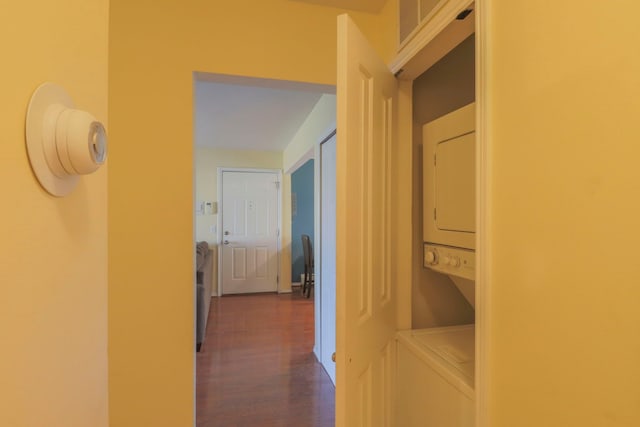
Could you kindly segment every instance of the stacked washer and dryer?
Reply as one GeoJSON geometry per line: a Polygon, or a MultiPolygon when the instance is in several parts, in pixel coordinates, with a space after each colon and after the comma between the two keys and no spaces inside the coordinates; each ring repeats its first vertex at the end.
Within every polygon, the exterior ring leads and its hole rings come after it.
{"type": "MultiPolygon", "coordinates": [[[[423,126],[423,266],[449,276],[471,305],[475,306],[475,105],[472,103],[423,126]]],[[[474,324],[402,331],[397,333],[398,423],[404,427],[470,427],[474,425],[475,409],[474,375],[475,357],[475,329],[474,324]]]]}

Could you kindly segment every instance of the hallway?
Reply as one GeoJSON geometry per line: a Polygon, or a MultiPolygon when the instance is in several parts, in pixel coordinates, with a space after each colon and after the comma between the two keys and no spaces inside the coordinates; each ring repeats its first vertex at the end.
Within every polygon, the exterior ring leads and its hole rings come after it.
{"type": "Polygon", "coordinates": [[[196,408],[198,427],[289,426],[330,427],[334,426],[334,386],[312,352],[314,339],[313,300],[303,298],[297,290],[292,294],[260,294],[212,298],[206,336],[201,352],[197,353],[196,408]]]}

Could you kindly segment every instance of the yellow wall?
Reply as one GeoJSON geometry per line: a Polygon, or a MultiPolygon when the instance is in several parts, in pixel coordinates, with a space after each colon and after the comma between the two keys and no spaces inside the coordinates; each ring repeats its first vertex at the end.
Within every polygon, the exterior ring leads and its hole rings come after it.
{"type": "MultiPolygon", "coordinates": [[[[109,98],[111,149],[109,176],[109,276],[110,412],[112,427],[150,425],[161,427],[189,425],[193,422],[194,392],[194,291],[193,210],[194,206],[192,121],[193,91],[192,71],[199,71],[335,85],[336,65],[336,16],[343,11],[285,0],[219,1],[192,0],[164,2],[112,0],[110,17],[109,98]]],[[[354,19],[371,38],[385,59],[391,59],[395,45],[395,1],[390,1],[380,15],[356,13],[354,19]]]]}
{"type": "Polygon", "coordinates": [[[637,52],[640,29],[636,22],[640,7],[634,0],[615,2],[521,2],[489,1],[491,47],[489,60],[491,176],[491,261],[492,273],[490,301],[490,427],[563,426],[640,426],[640,405],[638,389],[640,382],[640,308],[640,274],[637,257],[638,250],[640,129],[637,122],[640,109],[640,57],[637,52]]]}
{"type": "Polygon", "coordinates": [[[1,351],[0,426],[32,426],[99,427],[108,425],[107,358],[107,223],[106,204],[107,166],[82,180],[74,192],[65,198],[55,198],[44,191],[31,171],[24,140],[25,113],[32,93],[41,82],[52,81],[65,87],[77,105],[107,123],[107,64],[108,0],[85,1],[81,0],[26,0],[18,2],[3,2],[0,18],[0,49],[2,56],[0,123],[0,178],[2,182],[3,200],[0,217],[0,282],[2,289],[0,316],[1,351]]]}

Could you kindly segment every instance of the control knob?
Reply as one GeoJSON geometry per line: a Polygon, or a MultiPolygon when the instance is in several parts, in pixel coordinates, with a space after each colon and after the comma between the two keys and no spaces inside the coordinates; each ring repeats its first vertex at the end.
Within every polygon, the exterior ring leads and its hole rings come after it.
{"type": "Polygon", "coordinates": [[[427,263],[428,264],[436,264],[437,262],[436,254],[435,252],[431,250],[427,250],[425,254],[425,260],[427,263]]]}

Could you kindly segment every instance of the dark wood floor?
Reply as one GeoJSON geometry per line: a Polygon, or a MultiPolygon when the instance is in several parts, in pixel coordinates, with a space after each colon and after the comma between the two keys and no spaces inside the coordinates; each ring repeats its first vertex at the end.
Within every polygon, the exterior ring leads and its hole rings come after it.
{"type": "Polygon", "coordinates": [[[197,353],[196,410],[198,427],[284,426],[312,426],[317,427],[334,426],[334,386],[312,352],[314,337],[313,300],[301,297],[299,291],[292,294],[262,294],[213,298],[208,321],[206,338],[200,353],[197,353]]]}

